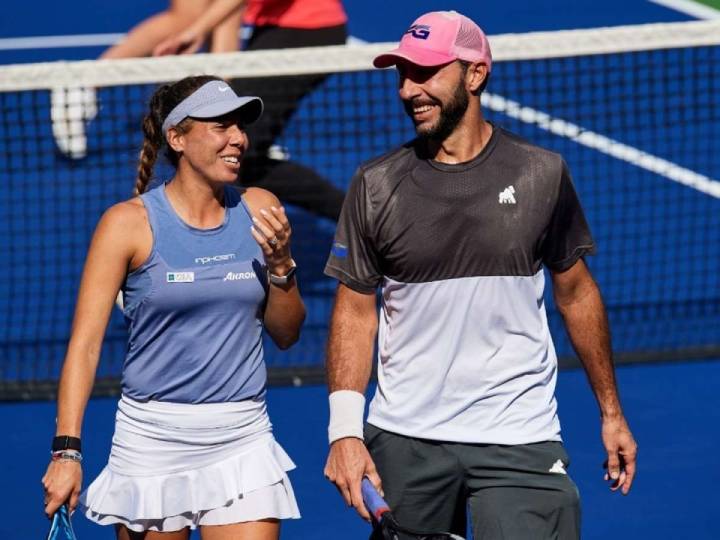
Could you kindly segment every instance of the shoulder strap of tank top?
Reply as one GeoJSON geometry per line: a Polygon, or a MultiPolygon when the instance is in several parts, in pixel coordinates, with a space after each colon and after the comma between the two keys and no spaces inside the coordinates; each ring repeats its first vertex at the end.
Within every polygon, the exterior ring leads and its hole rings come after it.
{"type": "Polygon", "coordinates": [[[158,206],[162,204],[162,190],[164,189],[164,185],[152,189],[140,195],[140,197],[145,207],[153,238],[153,249],[157,247],[159,227],[158,206]]]}

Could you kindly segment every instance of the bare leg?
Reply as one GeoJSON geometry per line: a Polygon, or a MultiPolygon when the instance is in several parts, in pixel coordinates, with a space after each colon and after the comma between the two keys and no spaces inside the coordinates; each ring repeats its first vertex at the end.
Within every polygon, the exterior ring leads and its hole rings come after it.
{"type": "Polygon", "coordinates": [[[248,540],[279,540],[280,524],[279,520],[273,519],[259,520],[261,521],[239,523],[227,525],[205,526],[201,526],[201,536],[202,540],[235,540],[239,539],[248,540]]]}
{"type": "Polygon", "coordinates": [[[100,58],[126,58],[150,56],[155,46],[169,36],[179,33],[192,23],[209,6],[210,0],[172,0],[168,9],[147,19],[132,29],[122,41],[105,51],[100,58]]]}
{"type": "Polygon", "coordinates": [[[231,52],[239,50],[239,44],[240,38],[239,34],[242,23],[243,8],[238,8],[219,24],[214,29],[211,36],[211,41],[210,52],[214,53],[231,52]]]}
{"type": "Polygon", "coordinates": [[[190,531],[186,528],[179,531],[167,532],[144,531],[140,533],[132,531],[121,525],[116,525],[116,530],[117,540],[188,540],[190,531]]]}

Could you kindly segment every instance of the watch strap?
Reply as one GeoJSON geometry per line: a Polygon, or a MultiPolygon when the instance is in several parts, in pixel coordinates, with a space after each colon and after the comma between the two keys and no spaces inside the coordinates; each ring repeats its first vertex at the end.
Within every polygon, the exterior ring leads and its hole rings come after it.
{"type": "Polygon", "coordinates": [[[297,266],[294,260],[291,259],[291,266],[286,274],[282,276],[275,275],[268,271],[268,279],[270,283],[277,285],[286,285],[294,276],[297,270],[297,266]]]}
{"type": "Polygon", "coordinates": [[[53,438],[52,445],[52,451],[55,452],[66,450],[75,450],[81,453],[81,442],[80,438],[66,435],[61,435],[53,438]]]}

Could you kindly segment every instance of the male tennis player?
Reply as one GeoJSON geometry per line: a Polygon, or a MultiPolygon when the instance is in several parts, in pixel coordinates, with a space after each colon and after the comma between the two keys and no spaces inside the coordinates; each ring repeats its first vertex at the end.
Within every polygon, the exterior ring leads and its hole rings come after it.
{"type": "Polygon", "coordinates": [[[417,139],[359,167],[344,204],[326,274],[340,280],[331,324],[327,365],[330,394],[330,452],[324,473],[364,518],[360,486],[363,475],[380,487],[399,522],[409,528],[465,534],[467,505],[470,510],[475,539],[576,539],[580,532],[580,509],[577,488],[567,473],[569,460],[562,444],[554,391],[558,366],[543,303],[544,266],[550,271],[556,303],[599,403],[610,487],[627,495],[633,481],[637,448],[620,406],[612,365],[608,324],[599,291],[583,259],[595,247],[567,168],[559,155],[534,146],[484,119],[479,99],[493,67],[487,37],[473,21],[455,12],[432,12],[418,18],[402,37],[398,48],[375,58],[375,67],[396,66],[399,76],[399,95],[416,129],[417,139]],[[363,435],[364,392],[369,379],[376,332],[378,336],[378,384],[363,435]],[[378,328],[375,291],[380,286],[382,297],[378,328]]]}

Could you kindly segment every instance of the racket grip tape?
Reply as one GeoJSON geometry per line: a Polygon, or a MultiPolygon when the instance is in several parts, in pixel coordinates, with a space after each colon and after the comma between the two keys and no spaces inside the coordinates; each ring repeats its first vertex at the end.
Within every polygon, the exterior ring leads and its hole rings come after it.
{"type": "Polygon", "coordinates": [[[362,479],[361,489],[364,503],[369,512],[378,524],[381,520],[383,515],[390,510],[388,505],[375,488],[368,478],[366,477],[362,479]]]}

